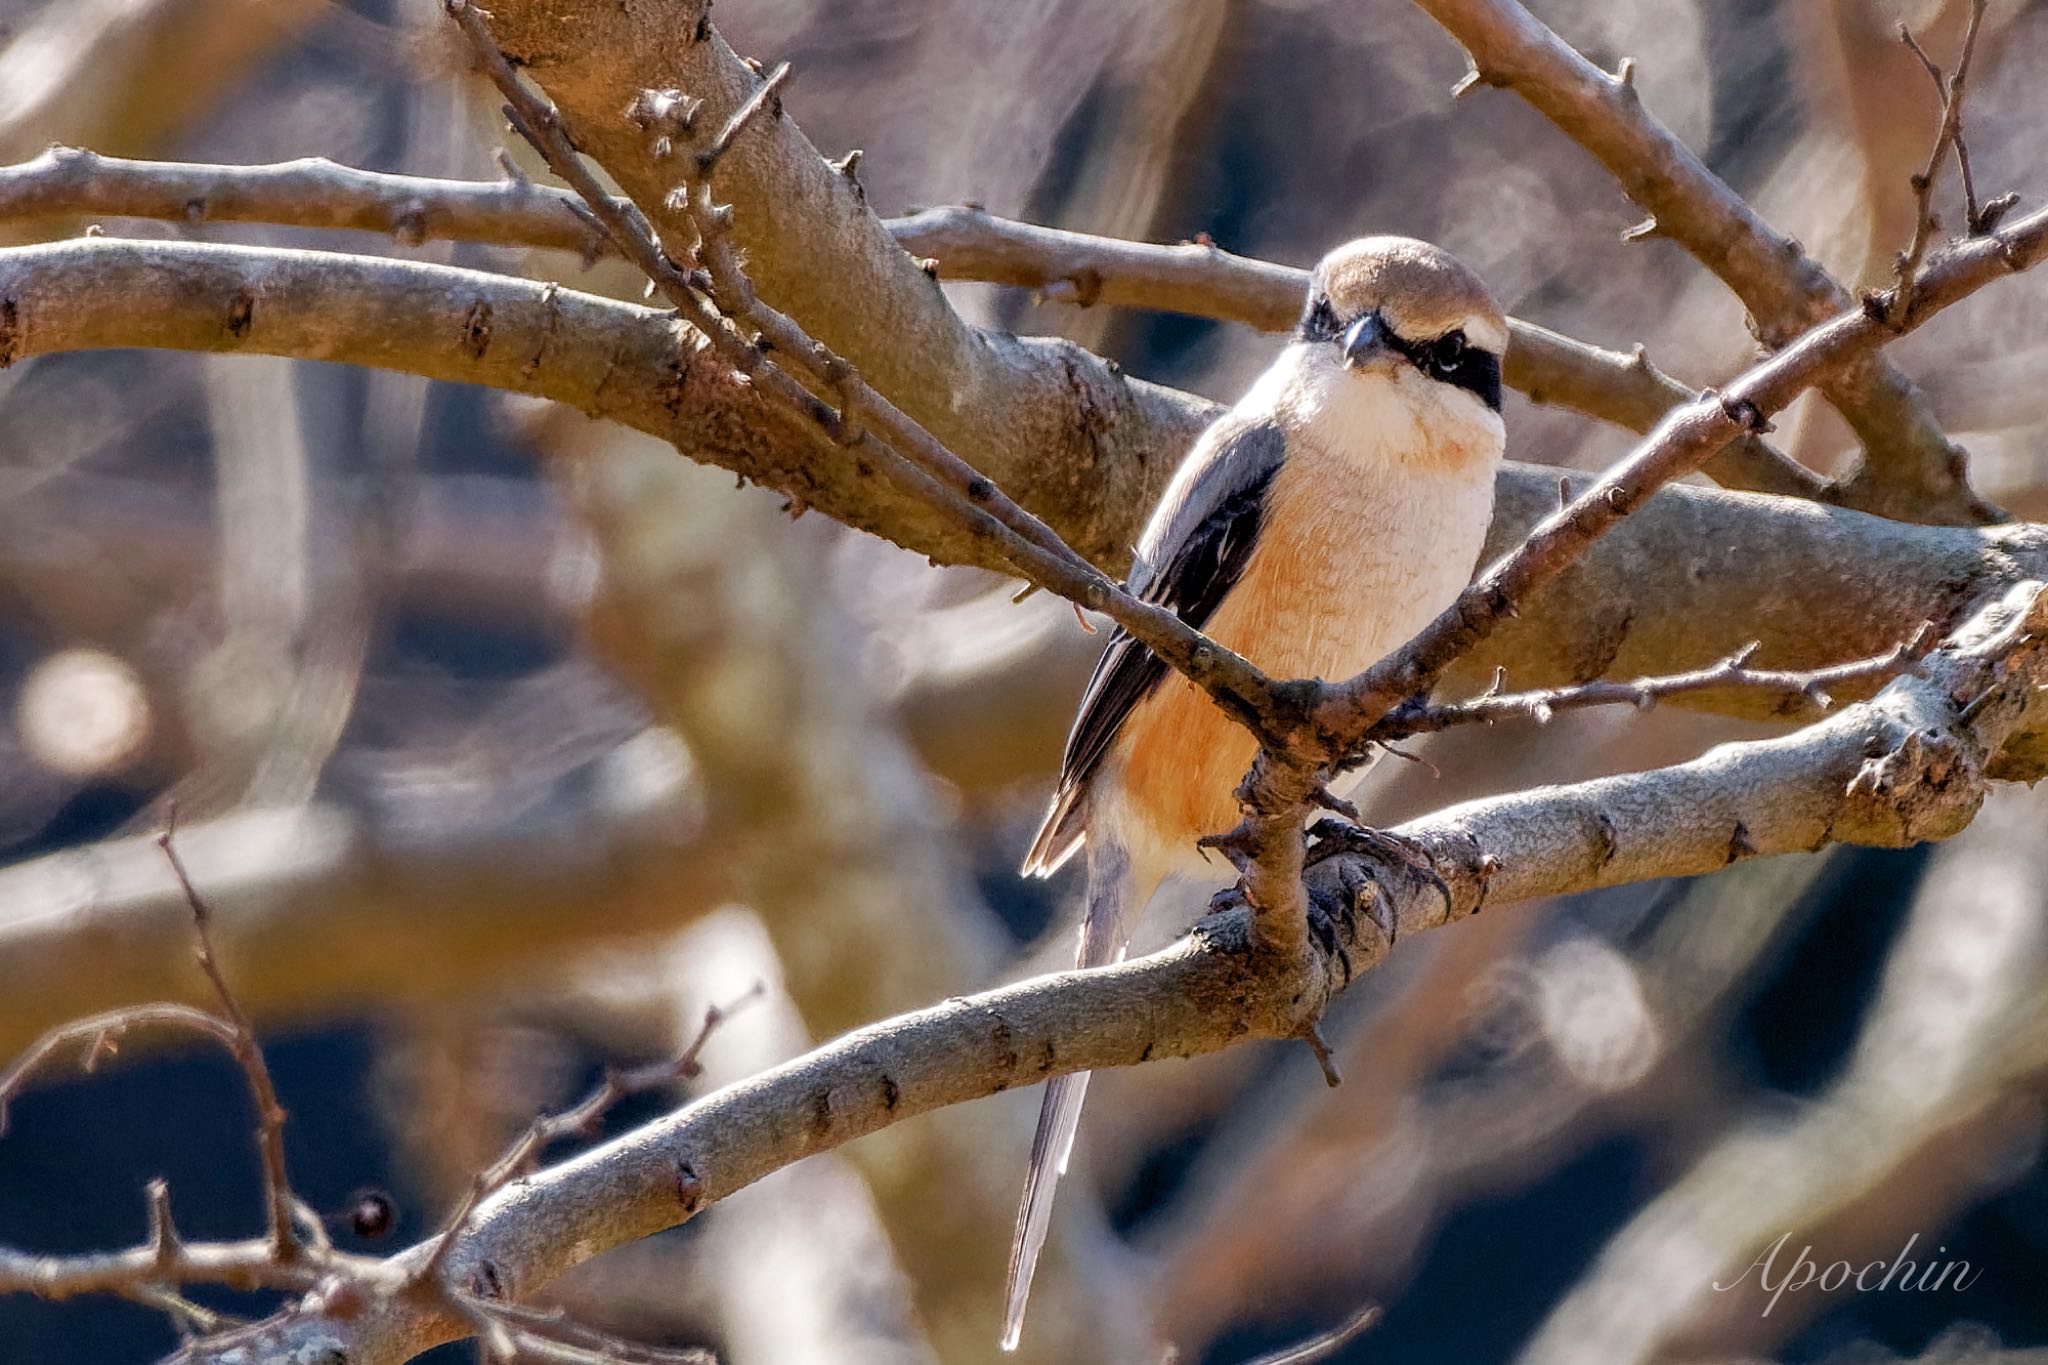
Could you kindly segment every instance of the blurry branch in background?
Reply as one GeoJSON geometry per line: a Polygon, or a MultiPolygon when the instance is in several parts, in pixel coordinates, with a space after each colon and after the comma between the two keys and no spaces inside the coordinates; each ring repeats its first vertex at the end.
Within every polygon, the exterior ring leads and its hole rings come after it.
{"type": "MultiPolygon", "coordinates": [[[[1661,236],[1679,244],[1728,285],[1749,310],[1763,345],[1776,350],[1855,300],[1792,240],[1776,230],[1644,107],[1634,84],[1632,58],[1611,75],[1590,62],[1514,0],[1415,0],[1465,48],[1473,67],[1459,91],[1478,83],[1510,89],[1522,97],[1604,165],[1628,196],[1653,216],[1628,234],[1632,241],[1661,236]]],[[[1918,389],[1886,359],[1874,355],[1829,378],[1821,387],[1864,445],[1865,463],[1835,490],[1843,504],[1911,520],[1982,522],[2001,516],[1968,488],[1965,456],[1939,429],[1918,389]]]]}
{"type": "Polygon", "coordinates": [[[1377,1325],[1384,1315],[1384,1310],[1376,1303],[1355,1311],[1347,1320],[1335,1327],[1312,1336],[1300,1342],[1257,1357],[1246,1365],[1313,1365],[1330,1357],[1377,1325]]]}
{"type": "MultiPolygon", "coordinates": [[[[605,1258],[591,1273],[569,1278],[555,1294],[572,1302],[583,1294],[606,1319],[624,1313],[618,1329],[642,1336],[676,1337],[685,1320],[676,1301],[689,1293],[710,1301],[696,1316],[717,1321],[721,1360],[733,1365],[936,1365],[949,1358],[935,1344],[946,1328],[930,1314],[934,1301],[964,1294],[964,1287],[922,1282],[975,1276],[966,1266],[955,1277],[932,1273],[930,1247],[959,1245],[945,1236],[943,1208],[923,1210],[939,1228],[889,1220],[883,1205],[900,1194],[905,1172],[888,1168],[920,1163],[931,1151],[918,1132],[944,1123],[898,1128],[886,1137],[784,1169],[716,1208],[690,1238],[652,1238],[621,1250],[650,1268],[637,1290],[621,1283],[632,1271],[605,1258]],[[653,1331],[633,1325],[648,1317],[653,1331]]],[[[741,1081],[813,1046],[815,1037],[798,996],[818,989],[799,987],[781,974],[790,962],[777,952],[758,917],[729,905],[675,935],[667,961],[657,962],[645,988],[658,1000],[673,1000],[671,1033],[682,1036],[705,1000],[750,977],[769,981],[769,1000],[728,1026],[706,1067],[705,1090],[741,1081]]],[[[948,1203],[956,1178],[969,1177],[960,1202],[978,1208],[969,1172],[943,1160],[931,1204],[948,1203]]],[[[610,998],[619,994],[616,962],[598,961],[590,988],[610,998]]],[[[976,1315],[970,1344],[986,1347],[985,1315],[976,1315]]],[[[834,943],[817,956],[864,951],[863,945],[834,943]]],[[[974,1111],[954,1110],[947,1118],[965,1120],[974,1111]]],[[[798,963],[802,975],[821,975],[814,967],[798,963]]],[[[983,1162],[999,1164],[982,1145],[983,1162]]]]}
{"type": "MultiPolygon", "coordinates": [[[[566,814],[552,830],[451,834],[422,850],[333,805],[243,811],[184,827],[178,840],[198,882],[209,887],[213,937],[241,983],[237,995],[260,1021],[328,1010],[475,995],[553,963],[577,947],[652,935],[735,894],[719,859],[707,855],[730,838],[716,823],[694,830],[677,793],[627,809],[626,793],[599,790],[599,808],[566,814]]],[[[150,838],[130,836],[0,869],[0,973],[11,985],[0,999],[0,1052],[14,1052],[58,1020],[142,996],[196,1003],[202,995],[177,950],[190,936],[189,908],[150,838]]]]}
{"type": "Polygon", "coordinates": [[[0,34],[0,157],[15,158],[49,142],[58,128],[116,150],[145,153],[154,149],[167,130],[195,122],[264,70],[264,62],[323,18],[329,6],[317,0],[73,0],[41,9],[0,34]]]}
{"type": "Polygon", "coordinates": [[[1995,797],[1977,823],[1934,854],[1843,1073],[1793,1115],[1760,1111],[1717,1142],[1614,1236],[1580,1282],[1564,1297],[1519,1358],[1530,1365],[1596,1360],[1624,1365],[1666,1358],[1673,1351],[1715,1357],[1768,1352],[1834,1298],[1822,1293],[1789,1293],[1781,1304],[1753,1270],[1777,1237],[1787,1242],[1774,1267],[1778,1287],[1804,1288],[1794,1273],[1797,1248],[1811,1245],[1813,1262],[1886,1260],[1917,1234],[1909,1258],[1916,1268],[1944,1263],[1934,1234],[1958,1204],[1973,1201],[2005,1165],[2000,1149],[2038,1140],[2040,1117],[2029,1099],[2048,1056],[2048,1023],[2039,983],[2048,952],[2042,928],[2048,861],[2040,838],[2043,796],[2008,788],[1995,797]]]}
{"type": "Polygon", "coordinates": [[[160,1180],[149,1186],[150,1239],[126,1252],[40,1256],[0,1247],[0,1292],[29,1292],[53,1299],[98,1292],[126,1297],[171,1314],[186,1342],[175,1359],[219,1348],[231,1352],[248,1328],[187,1301],[176,1291],[196,1284],[305,1293],[300,1309],[347,1318],[374,1304],[399,1303],[457,1314],[472,1325],[488,1359],[583,1362],[587,1365],[698,1365],[708,1354],[640,1346],[578,1323],[558,1310],[544,1312],[503,1301],[502,1288],[485,1275],[445,1288],[435,1273],[466,1230],[478,1199],[528,1172],[547,1145],[586,1134],[623,1098],[698,1075],[698,1058],[720,1021],[753,995],[707,1011],[697,1037],[674,1059],[625,1072],[609,1072],[590,1096],[561,1114],[541,1117],[476,1182],[437,1235],[414,1249],[410,1276],[394,1279],[391,1262],[338,1252],[328,1241],[321,1218],[295,1195],[286,1170],[283,1146],[285,1116],[252,1028],[213,951],[210,908],[185,872],[169,830],[156,839],[187,901],[199,965],[218,999],[219,1014],[171,1003],[134,1006],[64,1025],[42,1038],[0,1076],[0,1117],[26,1080],[54,1056],[80,1042],[88,1044],[83,1064],[90,1071],[128,1029],[172,1024],[217,1038],[236,1057],[257,1113],[257,1139],[269,1232],[262,1238],[236,1242],[186,1242],[172,1223],[168,1189],[160,1180]]]}

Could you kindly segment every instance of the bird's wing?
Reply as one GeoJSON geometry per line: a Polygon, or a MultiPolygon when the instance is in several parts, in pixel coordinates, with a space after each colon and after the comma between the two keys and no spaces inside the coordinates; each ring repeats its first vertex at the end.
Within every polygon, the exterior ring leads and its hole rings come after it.
{"type": "MultiPolygon", "coordinates": [[[[1285,453],[1285,436],[1276,421],[1248,419],[1232,412],[1219,419],[1204,434],[1178,474],[1140,542],[1128,586],[1146,602],[1166,607],[1199,630],[1239,579],[1257,541],[1266,493],[1285,453]]],[[[1078,819],[1087,785],[1129,714],[1168,670],[1145,646],[1119,629],[1113,634],[1088,683],[1064,753],[1062,771],[1050,809],[1023,865],[1027,874],[1048,875],[1071,856],[1083,835],[1078,819]]]]}

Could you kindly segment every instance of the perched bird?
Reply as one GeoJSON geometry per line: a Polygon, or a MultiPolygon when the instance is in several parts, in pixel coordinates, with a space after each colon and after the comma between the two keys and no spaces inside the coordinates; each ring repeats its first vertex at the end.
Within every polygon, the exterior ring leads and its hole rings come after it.
{"type": "MultiPolygon", "coordinates": [[[[1491,518],[1495,477],[1502,457],[1501,364],[1509,329],[1480,278],[1446,252],[1421,241],[1379,235],[1336,248],[1315,267],[1302,320],[1290,342],[1239,403],[1203,433],[1177,471],[1138,543],[1128,586],[1279,678],[1352,676],[1378,661],[1438,613],[1469,580],[1491,518]]],[[[1056,793],[1021,870],[1047,877],[1085,846],[1088,889],[1076,963],[1096,967],[1122,958],[1135,920],[1164,878],[1205,868],[1196,841],[1237,823],[1236,789],[1256,757],[1256,740],[1203,693],[1122,631],[1111,638],[1089,681],[1067,743],[1056,793]]],[[[1089,1076],[1084,1072],[1048,1081],[1010,1259],[1003,1347],[1016,1347],[1036,1262],[1047,1232],[1055,1183],[1067,1165],[1089,1076]]]]}

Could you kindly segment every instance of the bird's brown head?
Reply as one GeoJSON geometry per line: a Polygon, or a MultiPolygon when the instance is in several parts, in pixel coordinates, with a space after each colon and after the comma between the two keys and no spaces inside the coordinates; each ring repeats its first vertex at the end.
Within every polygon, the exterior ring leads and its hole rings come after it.
{"type": "Polygon", "coordinates": [[[1333,345],[1346,369],[1386,372],[1410,367],[1429,379],[1467,391],[1497,412],[1501,401],[1501,360],[1509,338],[1505,318],[1480,277],[1452,255],[1429,243],[1403,237],[1375,236],[1350,241],[1328,253],[1313,271],[1307,305],[1296,336],[1303,342],[1333,345]]]}

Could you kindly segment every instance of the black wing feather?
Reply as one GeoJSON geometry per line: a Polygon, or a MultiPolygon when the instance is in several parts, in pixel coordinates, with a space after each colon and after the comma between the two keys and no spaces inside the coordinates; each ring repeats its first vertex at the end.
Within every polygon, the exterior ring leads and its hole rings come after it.
{"type": "MultiPolygon", "coordinates": [[[[1167,608],[1200,630],[1239,579],[1258,539],[1267,493],[1284,454],[1284,434],[1275,422],[1250,422],[1232,415],[1220,419],[1203,438],[1208,448],[1190,456],[1202,462],[1186,493],[1162,525],[1151,528],[1139,551],[1129,586],[1141,599],[1167,608]]],[[[1119,629],[1113,633],[1091,676],[1067,742],[1057,794],[1026,867],[1041,868],[1056,864],[1080,832],[1064,828],[1077,807],[1079,794],[1105,757],[1124,721],[1169,669],[1138,641],[1119,629]]]]}

